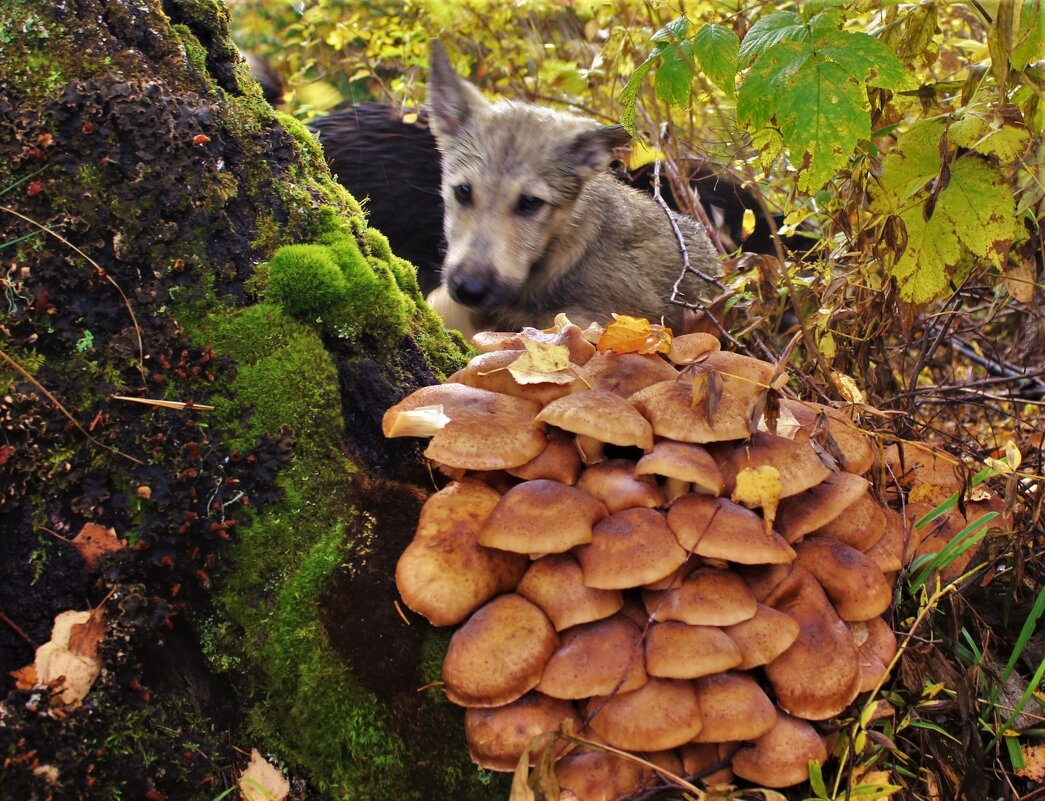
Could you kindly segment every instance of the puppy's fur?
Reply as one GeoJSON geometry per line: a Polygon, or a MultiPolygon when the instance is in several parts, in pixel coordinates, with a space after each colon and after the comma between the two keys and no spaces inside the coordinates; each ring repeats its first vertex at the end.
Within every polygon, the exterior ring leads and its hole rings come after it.
{"type": "MultiPolygon", "coordinates": [[[[609,321],[613,312],[645,317],[680,328],[683,307],[670,301],[672,287],[684,268],[678,240],[664,211],[648,195],[622,185],[608,171],[613,149],[628,144],[629,136],[621,126],[604,126],[578,116],[520,102],[504,101],[493,104],[454,72],[440,43],[432,41],[427,105],[433,131],[442,157],[442,192],[445,205],[444,227],[447,245],[441,286],[430,299],[435,308],[463,328],[516,330],[524,326],[548,327],[559,311],[580,325],[609,321]]],[[[690,218],[672,214],[685,242],[691,266],[709,276],[720,275],[719,258],[701,225],[690,218]]],[[[690,274],[682,286],[687,301],[709,300],[717,293],[714,285],[690,274]]]]}

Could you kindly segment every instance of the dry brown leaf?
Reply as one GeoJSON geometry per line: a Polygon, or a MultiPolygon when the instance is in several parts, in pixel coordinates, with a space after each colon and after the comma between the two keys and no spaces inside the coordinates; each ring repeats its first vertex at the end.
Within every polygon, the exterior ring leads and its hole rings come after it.
{"type": "Polygon", "coordinates": [[[70,628],[67,648],[73,653],[94,660],[98,660],[98,647],[104,636],[105,630],[105,624],[104,611],[102,607],[98,607],[91,611],[90,615],[86,621],[73,624],[70,628]]]}
{"type": "Polygon", "coordinates": [[[86,696],[100,673],[100,662],[95,656],[84,655],[97,652],[97,642],[104,632],[104,622],[91,622],[93,613],[89,611],[65,611],[56,616],[52,632],[52,639],[37,649],[33,666],[36,676],[36,685],[43,685],[56,692],[56,697],[62,707],[73,708],[79,705],[86,696]],[[70,650],[70,644],[75,639],[77,652],[70,650]]]}
{"type": "Polygon", "coordinates": [[[98,560],[106,554],[121,550],[126,546],[119,540],[114,529],[93,523],[86,523],[77,535],[72,541],[73,546],[80,552],[89,570],[93,570],[98,560]]]}
{"type": "Polygon", "coordinates": [[[251,759],[247,767],[241,775],[238,781],[238,786],[245,801],[282,801],[290,794],[290,785],[282,773],[261,756],[257,749],[252,749],[251,759]]]}
{"type": "Polygon", "coordinates": [[[1021,302],[1028,303],[1033,302],[1035,286],[1035,267],[1033,259],[1025,259],[1017,266],[1005,272],[1000,280],[1001,285],[1007,290],[1012,297],[1021,302]]]}

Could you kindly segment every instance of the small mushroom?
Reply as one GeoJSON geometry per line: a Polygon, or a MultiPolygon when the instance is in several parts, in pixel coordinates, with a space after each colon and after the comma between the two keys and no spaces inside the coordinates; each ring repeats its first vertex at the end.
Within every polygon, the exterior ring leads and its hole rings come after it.
{"type": "Polygon", "coordinates": [[[793,496],[819,484],[831,475],[831,470],[822,462],[808,442],[788,439],[765,432],[755,432],[747,443],[736,445],[726,452],[720,465],[725,483],[725,493],[731,493],[735,485],[737,474],[745,468],[756,469],[763,466],[771,466],[777,470],[781,484],[780,499],[793,496]]]}
{"type": "Polygon", "coordinates": [[[817,485],[801,493],[782,499],[777,510],[774,527],[789,543],[794,543],[803,536],[833,521],[869,490],[869,483],[864,479],[851,473],[842,471],[830,475],[817,485]]]}
{"type": "Polygon", "coordinates": [[[549,554],[533,562],[516,586],[516,592],[541,608],[559,631],[584,623],[609,617],[621,609],[624,600],[620,590],[604,590],[587,587],[583,582],[583,572],[574,557],[568,554],[549,554]]]}
{"type": "Polygon", "coordinates": [[[589,376],[594,388],[611,392],[626,399],[639,390],[659,381],[672,380],[678,377],[678,371],[657,355],[632,353],[619,354],[608,352],[595,355],[588,364],[589,376]]]}
{"type": "Polygon", "coordinates": [[[868,491],[861,495],[837,517],[815,530],[814,534],[830,537],[847,544],[859,551],[865,551],[874,545],[884,534],[886,523],[886,517],[882,507],[868,491]]]}
{"type": "Polygon", "coordinates": [[[666,477],[666,493],[668,504],[691,490],[692,486],[698,492],[719,495],[723,489],[723,481],[720,469],[706,449],[696,444],[675,442],[670,440],[660,440],[654,444],[653,450],[641,458],[634,469],[637,476],[659,475],[666,477]]]}
{"type": "Polygon", "coordinates": [[[695,626],[673,621],[653,624],[646,633],[645,654],[646,669],[649,675],[661,678],[682,679],[693,679],[721,672],[739,665],[742,659],[740,650],[737,645],[722,629],[711,626],[695,626]]]}
{"type": "Polygon", "coordinates": [[[663,513],[651,509],[633,508],[613,514],[598,523],[593,529],[591,542],[577,547],[573,552],[581,565],[586,586],[604,589],[627,589],[663,578],[678,568],[687,558],[686,552],[682,549],[665,521],[663,513]]]}
{"type": "Polygon", "coordinates": [[[721,350],[721,345],[718,338],[711,334],[701,332],[678,335],[673,338],[667,355],[669,360],[676,365],[688,365],[708,353],[721,350]]]}
{"type": "Polygon", "coordinates": [[[685,775],[698,779],[704,784],[709,786],[729,784],[733,781],[733,772],[730,764],[731,760],[729,753],[730,747],[726,744],[700,743],[687,743],[678,750],[682,760],[685,775]]]}
{"type": "Polygon", "coordinates": [[[447,698],[455,704],[468,707],[494,707],[510,703],[536,687],[546,663],[559,644],[553,625],[539,608],[519,595],[511,593],[499,596],[478,610],[452,637],[442,667],[442,674],[447,698]]]}
{"type": "Polygon", "coordinates": [[[537,690],[551,697],[563,699],[580,699],[617,692],[629,692],[642,686],[647,680],[641,643],[642,629],[628,617],[620,614],[605,619],[576,626],[561,633],[559,648],[553,653],[545,667],[537,690]]]}
{"type": "Polygon", "coordinates": [[[789,616],[763,604],[758,604],[756,614],[747,620],[724,628],[724,630],[737,646],[741,654],[741,661],[735,666],[739,669],[746,670],[766,664],[774,660],[789,648],[797,639],[800,629],[799,625],[789,616]]]}
{"type": "Polygon", "coordinates": [[[610,697],[595,697],[589,700],[583,713],[590,718],[589,727],[608,744],[618,748],[637,751],[675,748],[693,739],[701,729],[701,719],[697,695],[692,682],[651,678],[642,687],[632,692],[616,694],[610,697]]]}
{"type": "MultiPolygon", "coordinates": [[[[570,702],[548,697],[537,692],[531,692],[504,706],[489,708],[468,708],[465,713],[465,735],[472,761],[484,769],[503,772],[514,771],[522,754],[535,738],[543,734],[555,732],[563,721],[572,722],[575,731],[581,727],[581,720],[570,702]]],[[[534,764],[544,749],[531,750],[530,763],[534,764]]],[[[561,753],[569,746],[562,740],[556,750],[561,753]]]]}
{"type": "Polygon", "coordinates": [[[665,591],[643,591],[643,598],[647,611],[657,621],[677,621],[693,625],[730,626],[753,617],[757,610],[757,603],[742,579],[733,572],[703,566],[687,576],[678,588],[665,591]]]}
{"type": "Polygon", "coordinates": [[[569,485],[545,479],[536,479],[519,484],[506,492],[486,520],[478,535],[479,543],[487,547],[518,553],[562,553],[577,545],[590,542],[592,537],[592,526],[608,514],[603,502],[569,485]]]}
{"type": "Polygon", "coordinates": [[[626,399],[605,390],[592,389],[559,398],[549,403],[535,418],[536,422],[549,424],[578,435],[582,458],[587,463],[601,462],[603,445],[633,446],[646,450],[652,448],[653,440],[651,426],[626,399]]]}
{"type": "Polygon", "coordinates": [[[557,398],[586,389],[587,385],[578,376],[583,375],[583,369],[573,364],[572,380],[565,380],[561,382],[551,382],[519,383],[508,368],[526,351],[508,350],[496,350],[473,357],[465,367],[451,375],[447,381],[538,402],[542,406],[557,398]]]}
{"type": "Polygon", "coordinates": [[[678,499],[668,511],[667,521],[682,547],[702,557],[727,560],[741,564],[786,564],[794,561],[795,553],[779,534],[772,532],[766,537],[763,519],[757,514],[726,499],[694,494],[689,494],[678,499]]]}
{"type": "Polygon", "coordinates": [[[555,772],[557,781],[562,792],[561,801],[619,801],[642,787],[651,776],[649,769],[636,761],[602,751],[575,751],[562,758],[556,765],[555,772]]]}
{"type": "Polygon", "coordinates": [[[776,724],[765,734],[755,740],[753,745],[741,748],[733,757],[732,766],[736,775],[760,786],[775,788],[789,787],[807,781],[809,777],[808,764],[811,759],[823,764],[827,758],[827,750],[823,739],[809,723],[795,718],[778,711],[776,724]]]}
{"type": "Polygon", "coordinates": [[[506,471],[511,475],[525,480],[548,479],[571,485],[576,484],[581,470],[581,460],[573,438],[560,431],[553,429],[548,431],[548,442],[546,448],[532,460],[524,464],[506,471]]]}
{"type": "Polygon", "coordinates": [[[772,702],[750,675],[733,671],[728,671],[712,675],[705,676],[694,681],[699,706],[701,710],[702,729],[694,738],[694,742],[717,743],[757,739],[776,725],[776,710],[772,702]]]}
{"type": "Polygon", "coordinates": [[[634,507],[652,508],[666,506],[665,493],[650,476],[635,476],[635,462],[627,459],[610,459],[586,467],[577,482],[577,488],[604,502],[611,513],[634,507]]]}
{"type": "Polygon", "coordinates": [[[872,559],[850,546],[829,537],[816,536],[807,538],[796,545],[797,562],[816,578],[841,618],[847,621],[869,620],[882,614],[888,609],[892,601],[892,586],[872,559]]]}
{"type": "Polygon", "coordinates": [[[843,413],[829,406],[785,398],[780,401],[780,412],[786,410],[801,426],[794,439],[808,441],[812,439],[816,446],[840,458],[839,467],[847,472],[862,475],[868,471],[873,463],[874,451],[869,438],[843,413]]]}

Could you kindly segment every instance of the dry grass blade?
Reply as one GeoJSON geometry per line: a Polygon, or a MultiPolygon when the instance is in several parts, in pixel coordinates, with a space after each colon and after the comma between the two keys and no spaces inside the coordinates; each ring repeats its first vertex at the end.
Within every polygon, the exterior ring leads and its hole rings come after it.
{"type": "Polygon", "coordinates": [[[131,402],[163,408],[178,410],[187,410],[212,411],[215,407],[210,405],[187,402],[163,400],[120,395],[113,395],[111,399],[122,401],[131,402]]]}

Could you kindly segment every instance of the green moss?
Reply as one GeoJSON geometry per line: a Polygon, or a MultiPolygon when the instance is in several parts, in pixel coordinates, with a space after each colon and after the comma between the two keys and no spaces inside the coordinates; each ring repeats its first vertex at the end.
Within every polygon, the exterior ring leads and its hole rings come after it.
{"type": "Polygon", "coordinates": [[[348,289],[344,268],[331,250],[321,245],[301,244],[283,246],[274,253],[269,266],[270,272],[266,295],[271,301],[279,303],[287,312],[301,319],[312,320],[326,316],[345,302],[348,289]]]}
{"type": "Polygon", "coordinates": [[[186,56],[190,69],[194,72],[197,79],[211,84],[207,68],[207,52],[187,25],[180,24],[172,25],[172,30],[185,50],[186,56]]]}

